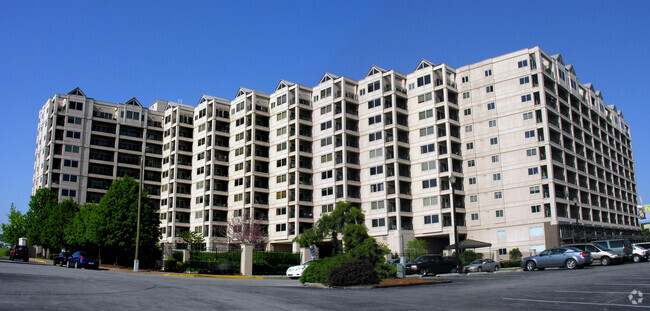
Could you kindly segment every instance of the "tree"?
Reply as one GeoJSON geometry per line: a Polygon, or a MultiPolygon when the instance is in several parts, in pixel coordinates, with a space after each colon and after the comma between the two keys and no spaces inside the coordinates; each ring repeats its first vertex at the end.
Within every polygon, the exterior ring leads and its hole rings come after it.
{"type": "Polygon", "coordinates": [[[415,239],[408,242],[407,247],[405,251],[407,259],[412,261],[414,260],[421,255],[427,254],[428,252],[427,244],[425,240],[415,239]]]}
{"type": "Polygon", "coordinates": [[[510,260],[517,260],[522,258],[522,254],[518,248],[513,248],[513,249],[509,251],[509,254],[510,260]]]}
{"type": "Polygon", "coordinates": [[[235,217],[228,220],[227,226],[220,227],[221,232],[220,233],[228,238],[228,244],[239,248],[241,244],[252,244],[258,250],[264,250],[266,243],[266,239],[267,233],[264,226],[260,222],[253,219],[247,215],[235,217]]]}
{"type": "Polygon", "coordinates": [[[57,195],[55,192],[48,188],[41,188],[36,190],[35,194],[32,196],[29,204],[30,208],[26,215],[26,222],[27,236],[28,240],[31,245],[39,245],[46,249],[50,248],[49,241],[45,232],[47,219],[58,202],[57,195]]]}
{"type": "MultiPolygon", "coordinates": [[[[131,264],[134,259],[137,223],[139,184],[130,175],[114,180],[107,192],[99,202],[97,212],[98,217],[91,218],[91,223],[97,226],[98,233],[99,247],[107,249],[111,253],[115,255],[115,262],[123,264],[131,264]]],[[[146,190],[142,190],[141,201],[139,250],[143,261],[155,259],[151,256],[158,251],[157,246],[160,235],[159,226],[160,222],[157,212],[152,205],[148,202],[146,190]]]]}
{"type": "Polygon", "coordinates": [[[79,209],[68,223],[64,229],[65,235],[65,244],[73,249],[88,249],[97,247],[100,242],[98,227],[101,222],[100,216],[98,213],[98,207],[96,204],[88,203],[79,209]]]}
{"type": "Polygon", "coordinates": [[[42,229],[42,239],[46,245],[47,245],[51,248],[62,249],[69,245],[67,244],[65,237],[65,229],[79,211],[79,207],[77,203],[71,199],[67,199],[53,206],[51,210],[49,211],[47,217],[42,222],[44,227],[42,229]]]}
{"type": "Polygon", "coordinates": [[[189,251],[193,251],[197,250],[204,241],[204,238],[202,234],[192,231],[183,231],[178,234],[179,238],[181,238],[188,246],[189,251]]]}
{"type": "Polygon", "coordinates": [[[13,245],[19,244],[18,243],[19,238],[25,237],[27,232],[26,227],[26,216],[16,209],[13,203],[11,205],[9,214],[7,214],[9,222],[6,224],[4,223],[0,225],[2,232],[0,235],[0,240],[13,245]]]}
{"type": "Polygon", "coordinates": [[[298,243],[303,247],[307,247],[310,245],[329,237],[332,245],[333,253],[335,255],[343,252],[342,247],[337,234],[342,233],[346,224],[355,224],[363,226],[365,217],[361,211],[350,203],[340,201],[333,212],[322,216],[317,222],[314,229],[305,230],[301,236],[293,240],[298,243]]]}

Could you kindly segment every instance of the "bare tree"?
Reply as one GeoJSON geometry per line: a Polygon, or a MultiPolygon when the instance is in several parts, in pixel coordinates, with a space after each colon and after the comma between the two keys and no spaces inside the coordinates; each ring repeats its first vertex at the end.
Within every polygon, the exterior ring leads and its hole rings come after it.
{"type": "Polygon", "coordinates": [[[227,236],[228,244],[235,247],[240,247],[241,244],[253,244],[256,250],[264,249],[267,242],[267,226],[260,224],[263,219],[255,220],[248,216],[241,216],[239,217],[235,217],[228,220],[227,226],[220,227],[219,229],[222,230],[221,234],[227,236]]]}

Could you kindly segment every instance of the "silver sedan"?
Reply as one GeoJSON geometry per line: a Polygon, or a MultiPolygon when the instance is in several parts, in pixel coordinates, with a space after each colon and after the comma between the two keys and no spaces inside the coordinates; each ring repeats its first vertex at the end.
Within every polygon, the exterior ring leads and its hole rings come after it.
{"type": "Polygon", "coordinates": [[[468,272],[472,272],[493,271],[498,271],[500,267],[499,263],[491,259],[480,259],[472,262],[468,265],[464,267],[464,270],[468,272]]]}

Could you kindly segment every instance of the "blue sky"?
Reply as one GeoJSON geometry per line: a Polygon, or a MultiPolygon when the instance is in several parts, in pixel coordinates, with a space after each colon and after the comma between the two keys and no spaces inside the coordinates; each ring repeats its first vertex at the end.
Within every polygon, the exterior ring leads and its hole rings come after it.
{"type": "Polygon", "coordinates": [[[357,79],[362,78],[372,64],[410,74],[421,58],[458,67],[525,48],[540,46],[549,54],[561,53],[566,64],[573,64],[582,83],[591,82],[603,92],[606,103],[617,105],[631,127],[639,194],[650,202],[650,169],[646,155],[650,148],[650,126],[646,119],[648,97],[649,39],[650,23],[645,15],[650,11],[649,1],[348,1],[260,1],[254,2],[230,1],[1,1],[0,10],[5,13],[0,21],[0,64],[3,69],[0,86],[4,119],[0,124],[1,146],[6,146],[0,156],[0,222],[5,222],[12,201],[23,212],[28,210],[32,181],[35,141],[39,110],[47,99],[57,93],[66,93],[78,86],[90,97],[108,102],[124,102],[134,96],[146,107],[158,98],[196,105],[202,93],[232,99],[240,86],[271,93],[280,78],[313,87],[325,71],[357,79]]]}

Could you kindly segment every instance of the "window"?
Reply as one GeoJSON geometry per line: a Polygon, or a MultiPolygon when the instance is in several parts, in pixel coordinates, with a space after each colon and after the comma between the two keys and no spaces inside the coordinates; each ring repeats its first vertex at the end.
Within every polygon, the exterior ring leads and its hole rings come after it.
{"type": "Polygon", "coordinates": [[[497,121],[495,120],[489,120],[489,127],[496,127],[497,125],[497,121]]]}
{"type": "Polygon", "coordinates": [[[487,86],[486,89],[486,93],[490,93],[494,91],[493,85],[489,85],[491,86],[487,86]]]}
{"type": "Polygon", "coordinates": [[[323,214],[333,212],[334,208],[334,205],[332,204],[328,204],[326,205],[322,205],[322,212],[323,214]]]}
{"type": "Polygon", "coordinates": [[[469,81],[469,77],[467,76],[465,76],[461,78],[461,82],[464,83],[470,82],[469,81]]]}
{"type": "Polygon", "coordinates": [[[490,69],[488,70],[486,70],[485,73],[485,77],[492,76],[492,70],[490,69]]]}
{"type": "Polygon", "coordinates": [[[523,114],[523,120],[528,120],[533,119],[533,112],[527,112],[523,114]]]}
{"type": "Polygon", "coordinates": [[[372,227],[384,227],[385,225],[385,218],[380,218],[376,219],[372,219],[372,227]]]}
{"type": "Polygon", "coordinates": [[[381,123],[381,115],[375,115],[377,116],[370,117],[368,120],[368,124],[371,125],[375,124],[376,123],[381,123]]]}
{"type": "Polygon", "coordinates": [[[525,138],[531,138],[535,137],[535,132],[534,130],[530,130],[525,132],[525,138]]]}
{"type": "Polygon", "coordinates": [[[523,61],[519,61],[518,64],[518,68],[520,68],[528,66],[528,60],[521,60],[523,61]]]}
{"type": "Polygon", "coordinates": [[[424,85],[432,83],[431,82],[431,76],[429,75],[424,75],[426,76],[418,77],[417,80],[417,86],[419,87],[424,85]]]}
{"type": "Polygon", "coordinates": [[[320,111],[321,115],[331,112],[332,108],[332,105],[330,104],[328,105],[327,105],[323,107],[321,107],[320,111]]]}
{"type": "Polygon", "coordinates": [[[492,163],[495,163],[500,162],[500,155],[493,155],[491,158],[492,163]]]}
{"type": "Polygon", "coordinates": [[[433,109],[429,109],[421,112],[419,112],[419,120],[421,120],[433,117],[433,109]]]}
{"type": "Polygon", "coordinates": [[[64,163],[64,167],[70,167],[77,168],[79,163],[78,161],[73,160],[69,160],[65,159],[63,165],[64,163]]]}
{"type": "Polygon", "coordinates": [[[494,192],[494,199],[502,199],[502,192],[498,191],[499,192],[494,192]]]}
{"type": "Polygon", "coordinates": [[[275,231],[278,232],[285,232],[287,229],[286,223],[281,223],[283,224],[276,224],[276,228],[275,231]]]}
{"type": "Polygon", "coordinates": [[[535,168],[529,168],[528,171],[528,175],[535,175],[539,173],[539,168],[537,167],[533,167],[535,168]]]}
{"type": "Polygon", "coordinates": [[[328,89],[321,90],[320,95],[320,99],[328,97],[332,95],[332,88],[330,87],[326,88],[328,89]]]}
{"type": "Polygon", "coordinates": [[[379,165],[381,166],[371,167],[370,170],[370,175],[376,175],[383,174],[383,165],[379,165]]]}
{"type": "Polygon", "coordinates": [[[471,142],[466,144],[466,148],[467,150],[471,150],[474,149],[474,144],[475,143],[471,142]]]}
{"type": "Polygon", "coordinates": [[[501,175],[500,173],[496,173],[494,174],[493,175],[493,181],[500,181],[501,179],[501,175]]]}
{"type": "Polygon", "coordinates": [[[328,196],[333,195],[333,187],[329,187],[321,189],[321,195],[324,196],[328,196]]]}
{"type": "Polygon", "coordinates": [[[498,143],[498,138],[496,137],[492,137],[494,138],[490,138],[490,144],[493,145],[497,145],[498,143]]]}
{"type": "Polygon", "coordinates": [[[430,135],[434,134],[434,126],[430,126],[428,127],[422,128],[419,130],[420,136],[421,137],[430,135]]]}
{"type": "MultiPolygon", "coordinates": [[[[504,256],[507,255],[507,249],[505,248],[500,248],[502,249],[498,249],[498,253],[500,256],[504,256]]],[[[503,237],[505,237],[505,231],[503,234],[503,237]]],[[[539,249],[541,250],[545,249],[543,248],[539,249]]]]}
{"type": "Polygon", "coordinates": [[[535,205],[531,206],[531,213],[540,213],[541,211],[541,205],[535,205]]]}
{"type": "Polygon", "coordinates": [[[61,189],[61,195],[64,197],[76,197],[76,190],[61,189]]]}
{"type": "Polygon", "coordinates": [[[551,217],[551,208],[550,204],[545,204],[544,207],[544,217],[551,217]]]}
{"type": "Polygon", "coordinates": [[[332,170],[328,170],[328,171],[321,172],[321,179],[323,180],[328,179],[333,177],[333,172],[332,170]]]}
{"type": "Polygon", "coordinates": [[[328,154],[322,155],[321,158],[321,163],[323,163],[327,162],[332,161],[332,154],[330,153],[328,154]]]}
{"type": "Polygon", "coordinates": [[[332,121],[330,120],[331,121],[327,121],[320,124],[321,130],[322,131],[328,129],[332,127],[332,121]]]}
{"type": "Polygon", "coordinates": [[[558,73],[560,78],[564,81],[566,80],[565,77],[565,72],[563,70],[559,70],[558,73]]]}
{"type": "Polygon", "coordinates": [[[239,164],[235,164],[235,171],[243,170],[244,163],[237,163],[239,164]]]}
{"type": "Polygon", "coordinates": [[[276,177],[276,183],[283,183],[287,181],[287,175],[285,174],[277,176],[276,177]]]}
{"type": "Polygon", "coordinates": [[[382,183],[377,183],[379,184],[374,184],[370,185],[370,189],[372,193],[376,192],[380,192],[384,190],[384,184],[382,183]]]}
{"type": "Polygon", "coordinates": [[[439,223],[439,215],[437,214],[433,215],[430,215],[424,216],[424,224],[434,224],[439,223]]]}
{"type": "Polygon", "coordinates": [[[285,208],[276,208],[276,215],[286,215],[287,213],[287,209],[285,208]]]}
{"type": "Polygon", "coordinates": [[[67,122],[70,124],[81,124],[82,120],[81,118],[76,117],[68,116],[67,122]]]}
{"type": "Polygon", "coordinates": [[[70,138],[79,139],[80,139],[80,132],[72,131],[66,131],[66,137],[70,138]]]}
{"type": "Polygon", "coordinates": [[[284,112],[281,112],[276,115],[277,121],[279,121],[285,119],[287,116],[287,111],[282,111],[284,112]]]}
{"type": "Polygon", "coordinates": [[[382,148],[376,148],[378,149],[370,150],[369,153],[369,158],[371,159],[375,158],[382,157],[382,148]]]}
{"type": "Polygon", "coordinates": [[[537,154],[537,150],[534,148],[532,149],[530,149],[526,150],[527,157],[528,156],[535,156],[537,154]]]}
{"type": "Polygon", "coordinates": [[[475,160],[470,160],[468,161],[467,162],[467,166],[470,167],[474,167],[475,165],[475,160]]]}
{"type": "Polygon", "coordinates": [[[432,99],[432,94],[431,92],[427,92],[429,93],[422,94],[418,96],[418,103],[421,103],[429,101],[432,99]]]}
{"type": "Polygon", "coordinates": [[[64,147],[65,152],[75,153],[79,153],[79,146],[65,145],[65,149],[64,147]]]}
{"type": "Polygon", "coordinates": [[[321,140],[321,147],[325,146],[333,144],[332,143],[332,137],[330,136],[322,139],[321,140]]]}
{"type": "Polygon", "coordinates": [[[468,91],[469,92],[464,92],[462,95],[463,99],[471,98],[470,97],[470,92],[468,91]]]}
{"type": "Polygon", "coordinates": [[[204,181],[200,181],[196,183],[196,189],[203,189],[204,187],[204,181]]]}
{"type": "Polygon", "coordinates": [[[382,200],[378,201],[375,201],[371,202],[371,210],[377,210],[384,209],[384,201],[382,200]]]}
{"type": "Polygon", "coordinates": [[[472,114],[472,109],[470,108],[468,108],[464,110],[464,115],[467,116],[472,114]]]}
{"type": "MultiPolygon", "coordinates": [[[[285,158],[283,159],[277,160],[276,165],[276,167],[282,167],[287,165],[287,159],[285,158]]],[[[235,167],[237,171],[237,164],[235,167]]],[[[243,168],[243,163],[242,166],[243,168]]]]}
{"type": "Polygon", "coordinates": [[[524,95],[521,97],[521,101],[523,102],[527,102],[532,100],[532,98],[531,94],[526,94],[528,95],[524,95]]]}
{"type": "Polygon", "coordinates": [[[285,142],[278,144],[276,147],[277,151],[282,151],[287,149],[287,142],[285,142]]]}
{"type": "Polygon", "coordinates": [[[478,201],[478,195],[470,195],[470,202],[472,202],[473,203],[478,201]]]}
{"type": "Polygon", "coordinates": [[[471,216],[471,220],[475,221],[478,220],[479,220],[479,214],[477,213],[472,213],[471,216]]]}
{"type": "Polygon", "coordinates": [[[287,132],[287,128],[286,126],[284,127],[278,128],[277,131],[277,136],[285,135],[287,132]]]}
{"type": "Polygon", "coordinates": [[[424,180],[422,181],[422,185],[423,189],[433,188],[437,187],[437,179],[433,178],[435,179],[424,180]]]}
{"type": "Polygon", "coordinates": [[[475,185],[477,183],[477,179],[476,177],[472,177],[468,179],[469,185],[475,185]]]}
{"type": "Polygon", "coordinates": [[[541,227],[535,227],[529,228],[529,233],[530,237],[537,237],[544,236],[544,232],[543,227],[539,226],[541,227]]]}
{"type": "Polygon", "coordinates": [[[427,197],[423,198],[423,205],[424,207],[433,206],[437,206],[438,204],[438,198],[437,196],[433,196],[431,197],[427,197]]]}
{"type": "Polygon", "coordinates": [[[368,101],[368,109],[373,109],[371,108],[379,107],[381,104],[381,98],[379,98],[372,100],[368,101]]]}
{"type": "Polygon", "coordinates": [[[530,194],[539,194],[540,192],[540,186],[533,186],[529,188],[530,194]]]}
{"type": "Polygon", "coordinates": [[[577,84],[576,80],[572,79],[570,81],[571,87],[572,89],[577,90],[577,84]]]}
{"type": "Polygon", "coordinates": [[[421,147],[421,153],[423,154],[435,152],[435,145],[434,143],[426,145],[422,146],[421,147]]]}
{"type": "Polygon", "coordinates": [[[423,162],[421,165],[421,171],[435,170],[436,168],[436,161],[434,160],[432,161],[423,162]]]}
{"type": "Polygon", "coordinates": [[[466,126],[465,127],[465,132],[471,132],[473,131],[473,127],[472,125],[468,125],[466,126]]]}
{"type": "Polygon", "coordinates": [[[380,131],[378,132],[377,132],[369,134],[369,141],[371,142],[376,140],[380,140],[382,137],[382,132],[380,131]]]}
{"type": "Polygon", "coordinates": [[[496,216],[497,218],[501,218],[504,217],[504,210],[496,210],[496,216]]]}
{"type": "Polygon", "coordinates": [[[367,86],[368,93],[379,90],[380,88],[380,82],[378,81],[374,81],[376,82],[369,83],[367,86]]]}
{"type": "Polygon", "coordinates": [[[490,110],[494,110],[495,108],[495,103],[493,102],[487,104],[487,109],[490,110]]]}
{"type": "Polygon", "coordinates": [[[62,174],[62,180],[68,182],[77,182],[77,175],[62,174]]]}
{"type": "MultiPolygon", "coordinates": [[[[239,193],[241,194],[237,194],[233,195],[233,198],[234,202],[238,202],[243,200],[243,194],[239,193]]],[[[242,212],[240,211],[239,211],[240,213],[242,212]]]]}
{"type": "Polygon", "coordinates": [[[526,76],[528,77],[523,77],[519,79],[520,85],[526,84],[530,82],[530,77],[526,76]]]}

